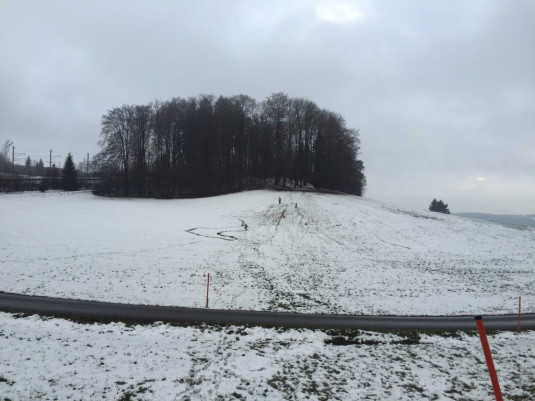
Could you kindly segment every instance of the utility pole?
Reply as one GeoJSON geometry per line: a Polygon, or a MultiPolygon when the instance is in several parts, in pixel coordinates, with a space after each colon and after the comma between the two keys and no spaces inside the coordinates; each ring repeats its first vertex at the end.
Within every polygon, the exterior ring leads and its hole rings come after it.
{"type": "MultiPolygon", "coordinates": [[[[49,163],[49,168],[52,169],[52,158],[53,160],[52,153],[54,151],[50,150],[50,154],[49,158],[50,156],[49,163]]],[[[58,155],[54,156],[54,158],[62,157],[60,156],[62,155],[58,155]]]]}
{"type": "Polygon", "coordinates": [[[86,174],[89,174],[89,153],[87,153],[87,163],[86,174]]]}
{"type": "Polygon", "coordinates": [[[12,153],[12,174],[15,174],[15,157],[22,156],[26,155],[24,154],[26,153],[15,153],[15,147],[13,144],[12,153]]]}

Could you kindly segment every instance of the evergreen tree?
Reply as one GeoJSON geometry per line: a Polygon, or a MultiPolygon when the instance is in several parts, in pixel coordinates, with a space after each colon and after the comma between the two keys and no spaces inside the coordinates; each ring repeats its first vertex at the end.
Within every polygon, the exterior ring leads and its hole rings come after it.
{"type": "Polygon", "coordinates": [[[443,203],[440,199],[439,204],[439,206],[440,212],[446,214],[450,214],[450,212],[448,208],[448,204],[443,203]]]}
{"type": "Polygon", "coordinates": [[[24,171],[25,175],[31,176],[32,174],[32,165],[31,158],[28,156],[25,162],[25,164],[24,171]]]}
{"type": "Polygon", "coordinates": [[[448,208],[448,204],[446,204],[441,200],[438,201],[434,198],[429,207],[429,210],[434,212],[438,212],[446,214],[450,214],[450,210],[448,208]]]}
{"type": "Polygon", "coordinates": [[[44,163],[42,159],[40,159],[39,162],[37,162],[35,169],[35,175],[43,177],[45,174],[45,170],[44,163]]]}
{"type": "Polygon", "coordinates": [[[62,185],[64,190],[69,191],[78,190],[77,178],[77,174],[71,153],[69,153],[65,161],[62,174],[62,185]]]}

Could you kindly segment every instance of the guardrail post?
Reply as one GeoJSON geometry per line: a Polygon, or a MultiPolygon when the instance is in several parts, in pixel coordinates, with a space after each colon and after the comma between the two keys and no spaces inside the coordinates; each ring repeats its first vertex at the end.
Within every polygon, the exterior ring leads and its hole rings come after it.
{"type": "Polygon", "coordinates": [[[481,316],[475,316],[475,319],[480,338],[484,353],[486,361],[494,392],[497,401],[503,401],[503,399],[500,388],[492,357],[485,330],[481,316]]]}

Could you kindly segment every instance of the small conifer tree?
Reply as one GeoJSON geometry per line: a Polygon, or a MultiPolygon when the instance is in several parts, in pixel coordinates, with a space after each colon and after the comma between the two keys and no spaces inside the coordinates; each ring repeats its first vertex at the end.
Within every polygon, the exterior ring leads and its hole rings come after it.
{"type": "Polygon", "coordinates": [[[32,165],[31,158],[28,156],[26,160],[24,170],[24,174],[31,176],[32,174],[32,165]]]}
{"type": "Polygon", "coordinates": [[[450,214],[450,210],[448,208],[448,204],[446,204],[441,200],[438,201],[434,198],[429,207],[429,210],[434,212],[438,212],[446,214],[450,214]]]}
{"type": "Polygon", "coordinates": [[[71,153],[69,153],[65,161],[62,174],[62,185],[64,190],[69,191],[73,191],[78,189],[77,178],[77,174],[71,153]]]}

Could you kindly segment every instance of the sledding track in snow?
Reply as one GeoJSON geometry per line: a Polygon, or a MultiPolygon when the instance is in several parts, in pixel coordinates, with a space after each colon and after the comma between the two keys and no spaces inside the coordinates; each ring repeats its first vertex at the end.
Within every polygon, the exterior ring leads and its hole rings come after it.
{"type": "Polygon", "coordinates": [[[237,226],[218,228],[212,228],[204,227],[192,228],[185,231],[190,234],[207,238],[219,239],[229,241],[237,240],[238,238],[235,236],[227,234],[230,233],[237,233],[247,231],[248,227],[245,221],[241,220],[241,225],[237,226]],[[215,231],[215,235],[211,234],[215,231]]]}

